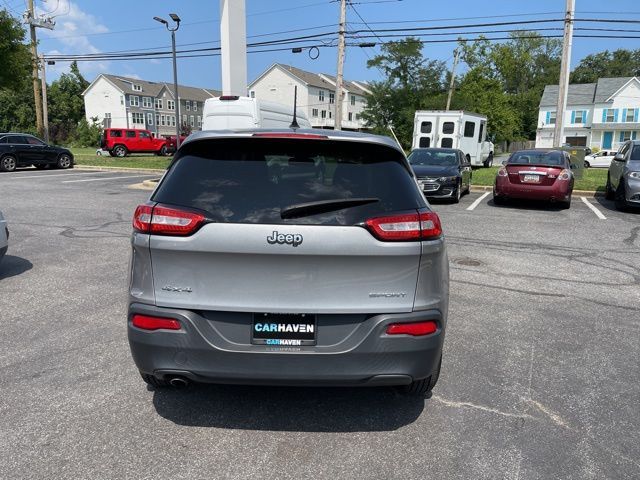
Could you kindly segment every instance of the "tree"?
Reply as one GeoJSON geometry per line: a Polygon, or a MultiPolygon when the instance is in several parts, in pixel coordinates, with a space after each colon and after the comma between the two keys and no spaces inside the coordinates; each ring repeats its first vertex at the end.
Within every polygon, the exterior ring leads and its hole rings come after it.
{"type": "Polygon", "coordinates": [[[363,118],[374,132],[388,135],[388,128],[391,124],[403,147],[410,148],[413,130],[413,118],[416,110],[432,108],[440,108],[444,90],[445,66],[444,62],[430,60],[423,58],[421,41],[411,37],[403,40],[382,45],[382,53],[367,62],[368,68],[378,68],[386,76],[385,80],[370,84],[371,95],[367,95],[367,106],[363,112],[363,118]]]}
{"type": "Polygon", "coordinates": [[[69,73],[62,74],[60,78],[52,83],[48,90],[49,126],[51,141],[58,142],[64,142],[75,135],[79,122],[85,118],[84,100],[82,94],[90,83],[81,75],[76,62],[72,62],[69,73]]]}
{"type": "Polygon", "coordinates": [[[608,77],[621,77],[640,76],[640,49],[633,50],[619,49],[612,52],[607,50],[599,53],[589,55],[582,59],[578,65],[571,74],[571,83],[595,83],[599,78],[608,77]]]}
{"type": "Polygon", "coordinates": [[[6,88],[12,90],[21,88],[25,82],[29,82],[31,78],[30,72],[31,68],[31,57],[27,46],[24,42],[25,32],[18,20],[9,15],[6,10],[0,10],[0,59],[2,59],[2,68],[0,68],[0,89],[6,88]]]}

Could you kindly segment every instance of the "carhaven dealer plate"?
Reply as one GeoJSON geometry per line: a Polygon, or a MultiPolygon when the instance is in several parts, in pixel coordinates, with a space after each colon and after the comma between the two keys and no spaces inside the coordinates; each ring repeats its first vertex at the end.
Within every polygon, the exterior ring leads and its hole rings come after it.
{"type": "Polygon", "coordinates": [[[316,344],[316,316],[307,314],[256,313],[254,316],[252,330],[252,344],[264,345],[303,346],[311,346],[316,344]]]}

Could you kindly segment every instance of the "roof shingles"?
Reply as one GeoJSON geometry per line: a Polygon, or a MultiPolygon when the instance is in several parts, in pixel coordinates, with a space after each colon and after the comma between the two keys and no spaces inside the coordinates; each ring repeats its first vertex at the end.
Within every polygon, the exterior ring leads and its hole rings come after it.
{"type": "MultiPolygon", "coordinates": [[[[634,77],[617,77],[615,78],[602,78],[598,79],[597,83],[581,84],[570,84],[567,96],[567,106],[577,106],[589,104],[606,103],[606,101],[634,77]]],[[[540,107],[556,107],[558,98],[558,85],[547,85],[544,90],[540,103],[540,107]]]]}

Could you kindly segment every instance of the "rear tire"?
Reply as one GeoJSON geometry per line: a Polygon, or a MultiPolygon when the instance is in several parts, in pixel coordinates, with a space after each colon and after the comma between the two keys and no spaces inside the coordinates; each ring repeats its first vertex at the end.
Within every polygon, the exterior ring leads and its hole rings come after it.
{"type": "Polygon", "coordinates": [[[493,153],[491,152],[488,157],[486,161],[484,162],[484,166],[487,167],[487,168],[492,166],[493,164],[493,153]]]}
{"type": "Polygon", "coordinates": [[[605,188],[605,198],[608,200],[614,200],[615,196],[615,192],[613,191],[611,183],[609,173],[607,176],[607,180],[605,188]]]}
{"type": "Polygon", "coordinates": [[[17,165],[17,161],[15,157],[11,155],[6,155],[0,159],[0,171],[7,172],[12,172],[16,169],[17,165]]]}
{"type": "Polygon", "coordinates": [[[564,209],[569,209],[571,206],[571,200],[568,201],[560,203],[561,208],[564,209]]]}
{"type": "Polygon", "coordinates": [[[411,384],[403,386],[400,389],[404,395],[424,398],[430,398],[432,390],[435,386],[439,378],[442,360],[442,356],[441,354],[436,372],[430,376],[424,379],[413,381],[411,384]]]}
{"type": "Polygon", "coordinates": [[[584,168],[590,168],[590,163],[588,161],[584,161],[584,168]]]}
{"type": "Polygon", "coordinates": [[[58,169],[65,169],[72,168],[73,164],[73,162],[71,158],[68,154],[61,154],[58,158],[56,165],[58,169]]]}
{"type": "Polygon", "coordinates": [[[167,156],[168,154],[168,150],[166,145],[163,145],[157,153],[158,156],[167,156]]]}
{"type": "Polygon", "coordinates": [[[122,145],[116,145],[113,149],[112,151],[114,156],[121,158],[125,157],[128,153],[128,151],[126,147],[122,145]]]}
{"type": "Polygon", "coordinates": [[[616,209],[621,211],[625,211],[627,207],[627,204],[625,196],[625,188],[623,179],[622,178],[618,187],[615,192],[614,200],[616,209]]]}
{"type": "Polygon", "coordinates": [[[169,386],[169,383],[166,381],[158,378],[152,375],[140,372],[140,374],[144,382],[151,386],[155,388],[165,388],[169,386]]]}

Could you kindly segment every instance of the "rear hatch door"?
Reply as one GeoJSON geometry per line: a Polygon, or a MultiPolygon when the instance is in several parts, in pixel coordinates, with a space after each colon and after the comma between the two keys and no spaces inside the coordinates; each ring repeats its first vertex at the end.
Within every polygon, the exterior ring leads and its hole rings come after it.
{"type": "Polygon", "coordinates": [[[186,143],[151,200],[172,207],[193,209],[204,214],[209,221],[193,235],[182,238],[152,235],[150,241],[156,300],[159,306],[207,310],[297,313],[354,313],[407,312],[413,308],[421,251],[421,242],[383,242],[376,239],[362,225],[367,219],[404,212],[413,212],[426,206],[401,152],[391,147],[372,143],[300,138],[262,138],[247,137],[197,140],[186,143]],[[366,203],[340,208],[324,207],[307,209],[298,207],[336,200],[366,199],[366,203]],[[289,216],[283,214],[286,210],[295,212],[289,216]]]}

